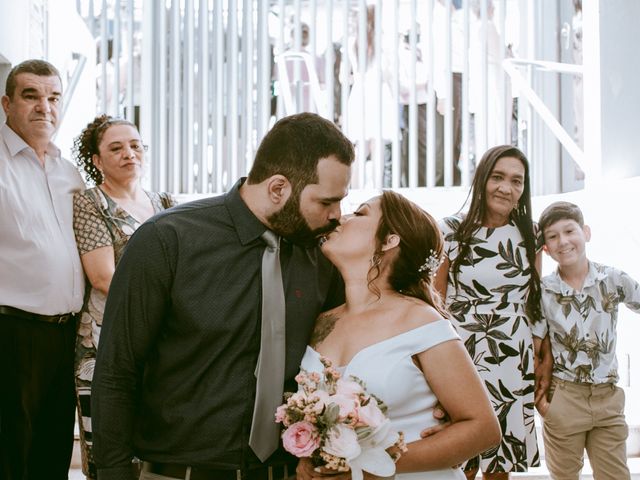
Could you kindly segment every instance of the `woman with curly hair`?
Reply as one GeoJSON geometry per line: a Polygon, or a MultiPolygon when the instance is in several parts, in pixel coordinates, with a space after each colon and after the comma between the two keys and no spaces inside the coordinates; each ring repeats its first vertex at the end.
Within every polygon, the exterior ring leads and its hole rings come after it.
{"type": "Polygon", "coordinates": [[[478,164],[470,192],[471,202],[468,212],[445,218],[441,223],[445,241],[444,258],[435,282],[450,311],[453,323],[488,390],[502,430],[502,442],[498,447],[468,461],[465,467],[466,478],[475,478],[477,471],[482,470],[484,479],[509,479],[509,472],[522,472],[540,463],[534,421],[535,365],[538,360],[534,353],[531,323],[541,321],[540,269],[542,241],[537,226],[532,222],[529,164],[524,154],[510,144],[489,149],[478,164]]]}
{"type": "Polygon", "coordinates": [[[95,479],[97,475],[91,452],[92,445],[90,407],[91,384],[106,297],[115,268],[131,235],[144,222],[155,214],[174,205],[175,201],[167,193],[157,193],[144,191],[140,183],[144,170],[146,148],[135,125],[128,121],[101,114],[91,122],[74,141],[74,154],[78,166],[84,170],[87,180],[96,186],[74,195],[73,224],[78,248],[84,270],[89,282],[78,331],[76,350],[76,381],[84,474],[89,478],[95,479]]]}

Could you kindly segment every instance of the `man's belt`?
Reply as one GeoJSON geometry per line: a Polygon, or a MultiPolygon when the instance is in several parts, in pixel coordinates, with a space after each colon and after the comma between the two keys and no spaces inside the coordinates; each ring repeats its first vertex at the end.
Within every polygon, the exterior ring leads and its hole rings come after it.
{"type": "Polygon", "coordinates": [[[282,480],[295,475],[296,464],[269,466],[265,466],[244,470],[222,470],[196,466],[190,467],[183,465],[148,462],[143,462],[143,471],[147,471],[155,474],[179,479],[200,480],[282,480]]]}
{"type": "Polygon", "coordinates": [[[75,313],[69,313],[57,315],[44,315],[28,312],[17,308],[6,306],[0,306],[0,315],[4,315],[44,322],[58,324],[64,324],[74,318],[75,313]]]}

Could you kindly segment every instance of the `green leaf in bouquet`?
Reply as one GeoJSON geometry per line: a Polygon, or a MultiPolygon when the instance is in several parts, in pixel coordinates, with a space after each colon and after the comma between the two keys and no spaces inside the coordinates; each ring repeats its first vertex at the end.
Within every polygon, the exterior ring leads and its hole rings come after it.
{"type": "Polygon", "coordinates": [[[366,390],[366,385],[364,381],[357,377],[350,374],[349,379],[359,384],[363,389],[364,390],[366,390]]]}
{"type": "Polygon", "coordinates": [[[360,441],[372,435],[373,431],[373,429],[369,426],[363,426],[359,427],[356,427],[355,430],[356,433],[359,441],[360,441]]]}
{"type": "Polygon", "coordinates": [[[389,407],[384,403],[385,402],[375,395],[370,393],[370,397],[376,400],[378,407],[381,411],[385,415],[389,407]]]}
{"type": "Polygon", "coordinates": [[[336,424],[339,417],[340,410],[338,404],[330,403],[326,408],[323,414],[318,419],[328,428],[336,424]]]}

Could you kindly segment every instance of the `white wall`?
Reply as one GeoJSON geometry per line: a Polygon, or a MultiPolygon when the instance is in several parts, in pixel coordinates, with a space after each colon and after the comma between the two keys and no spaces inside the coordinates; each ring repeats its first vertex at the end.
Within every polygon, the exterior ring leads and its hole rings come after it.
{"type": "Polygon", "coordinates": [[[640,52],[637,41],[637,24],[640,17],[640,3],[636,0],[593,0],[583,3],[584,92],[585,102],[585,153],[588,161],[593,162],[594,166],[602,172],[602,179],[624,178],[640,174],[640,164],[637,160],[637,153],[640,149],[640,117],[637,112],[640,101],[640,91],[637,87],[637,79],[640,72],[640,52]]]}
{"type": "Polygon", "coordinates": [[[56,0],[54,8],[49,8],[49,56],[48,60],[58,68],[63,78],[63,87],[68,90],[70,79],[77,62],[73,59],[72,54],[80,54],[86,58],[86,62],[73,96],[67,104],[67,111],[55,138],[55,142],[61,149],[65,158],[70,158],[73,138],[94,118],[96,111],[95,55],[96,50],[95,41],[91,35],[84,21],[78,14],[76,10],[75,0],[56,0]]]}
{"type": "Polygon", "coordinates": [[[0,0],[0,63],[14,63],[23,59],[28,55],[30,43],[29,40],[29,2],[22,2],[11,0],[0,0]]]}
{"type": "MultiPolygon", "coordinates": [[[[16,2],[12,0],[0,0],[0,96],[4,94],[4,87],[11,65],[27,56],[29,49],[29,34],[28,7],[21,2],[16,2]]],[[[5,119],[4,112],[0,108],[0,123],[3,123],[5,119]]]]}
{"type": "Polygon", "coordinates": [[[601,44],[600,67],[602,100],[602,132],[603,176],[610,178],[624,178],[633,175],[640,175],[640,163],[636,159],[640,150],[640,116],[638,112],[640,105],[640,89],[638,89],[638,79],[640,75],[640,50],[638,46],[638,22],[640,18],[640,3],[636,0],[600,0],[600,40],[601,44]]]}
{"type": "MultiPolygon", "coordinates": [[[[57,67],[62,77],[63,89],[68,90],[70,81],[77,63],[72,54],[78,54],[86,58],[85,66],[73,96],[67,104],[67,111],[54,140],[63,152],[63,156],[70,158],[73,137],[77,136],[85,125],[95,116],[95,42],[81,17],[77,14],[75,0],[58,0],[49,3],[47,15],[47,36],[46,59],[57,67]]],[[[30,58],[42,58],[42,46],[36,42],[43,30],[40,26],[35,24],[30,16],[31,1],[0,0],[0,65],[0,85],[4,87],[6,76],[12,66],[30,58]]],[[[4,122],[4,115],[0,112],[0,121],[4,122]]]]}

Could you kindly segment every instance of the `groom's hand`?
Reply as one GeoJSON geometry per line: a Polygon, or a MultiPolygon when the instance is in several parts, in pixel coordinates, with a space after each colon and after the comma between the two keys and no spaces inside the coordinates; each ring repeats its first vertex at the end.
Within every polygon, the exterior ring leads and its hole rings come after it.
{"type": "MultiPolygon", "coordinates": [[[[433,435],[447,428],[451,425],[451,421],[447,413],[439,402],[434,409],[433,413],[433,417],[442,422],[434,426],[421,431],[421,438],[425,438],[429,436],[433,435]]],[[[459,469],[463,464],[459,464],[451,467],[453,469],[459,469]]]]}
{"type": "Polygon", "coordinates": [[[337,472],[334,470],[330,470],[323,467],[314,467],[310,459],[306,458],[301,458],[296,469],[297,480],[319,480],[323,479],[336,480],[349,480],[351,477],[350,472],[337,472]]]}
{"type": "Polygon", "coordinates": [[[433,417],[441,422],[435,426],[425,429],[421,431],[421,438],[425,438],[429,436],[433,435],[443,430],[452,424],[447,413],[439,402],[434,408],[433,413],[433,417]]]}
{"type": "MultiPolygon", "coordinates": [[[[307,458],[302,458],[299,462],[296,471],[296,480],[351,480],[351,472],[339,472],[321,467],[314,467],[311,461],[307,458]]],[[[363,480],[371,480],[382,479],[383,477],[375,476],[363,471],[363,480]]]]}

